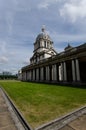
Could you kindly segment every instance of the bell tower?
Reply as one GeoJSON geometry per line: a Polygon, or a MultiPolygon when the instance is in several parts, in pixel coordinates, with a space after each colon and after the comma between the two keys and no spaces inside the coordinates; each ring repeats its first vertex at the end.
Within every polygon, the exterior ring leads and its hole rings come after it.
{"type": "Polygon", "coordinates": [[[34,53],[31,59],[30,58],[31,64],[36,63],[37,63],[42,60],[50,57],[53,55],[56,55],[57,53],[53,48],[53,42],[47,32],[45,28],[45,26],[43,26],[41,30],[42,32],[39,34],[38,35],[36,38],[34,45],[34,49],[33,53],[34,53]]]}

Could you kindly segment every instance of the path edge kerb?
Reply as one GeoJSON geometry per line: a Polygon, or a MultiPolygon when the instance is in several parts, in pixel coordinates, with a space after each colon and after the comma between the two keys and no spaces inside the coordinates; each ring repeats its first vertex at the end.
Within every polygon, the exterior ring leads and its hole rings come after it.
{"type": "Polygon", "coordinates": [[[78,118],[84,114],[86,114],[86,105],[76,110],[71,112],[66,115],[51,121],[51,122],[46,123],[42,125],[35,129],[36,130],[59,130],[60,129],[72,121],[78,118]]]}
{"type": "Polygon", "coordinates": [[[17,125],[18,130],[33,130],[33,129],[27,122],[21,113],[17,108],[15,104],[9,96],[5,90],[1,85],[0,87],[1,91],[4,98],[8,107],[9,111],[11,114],[13,120],[14,120],[16,127],[17,125]]]}

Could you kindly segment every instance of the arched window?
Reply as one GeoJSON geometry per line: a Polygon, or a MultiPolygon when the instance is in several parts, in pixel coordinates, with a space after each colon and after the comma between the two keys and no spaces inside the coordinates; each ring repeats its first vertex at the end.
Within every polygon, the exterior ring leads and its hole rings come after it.
{"type": "Polygon", "coordinates": [[[40,46],[40,40],[38,43],[38,49],[40,46]]]}
{"type": "Polygon", "coordinates": [[[52,55],[54,55],[54,52],[51,52],[52,55]]]}
{"type": "Polygon", "coordinates": [[[47,48],[49,48],[49,42],[47,42],[47,48]]]}
{"type": "Polygon", "coordinates": [[[44,46],[46,49],[46,41],[44,41],[44,46]]]}

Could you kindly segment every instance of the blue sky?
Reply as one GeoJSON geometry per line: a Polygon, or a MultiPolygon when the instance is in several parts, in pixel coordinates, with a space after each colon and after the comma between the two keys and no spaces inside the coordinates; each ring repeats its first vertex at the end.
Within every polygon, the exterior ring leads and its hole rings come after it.
{"type": "Polygon", "coordinates": [[[73,46],[77,46],[81,44],[86,42],[86,0],[33,0],[0,0],[0,72],[5,71],[9,71],[13,73],[17,73],[18,70],[22,67],[28,64],[29,64],[29,58],[33,55],[33,51],[34,47],[33,44],[37,36],[41,31],[42,25],[45,25],[48,33],[52,39],[54,43],[54,49],[58,52],[60,52],[64,50],[64,49],[67,45],[69,43],[73,46]]]}

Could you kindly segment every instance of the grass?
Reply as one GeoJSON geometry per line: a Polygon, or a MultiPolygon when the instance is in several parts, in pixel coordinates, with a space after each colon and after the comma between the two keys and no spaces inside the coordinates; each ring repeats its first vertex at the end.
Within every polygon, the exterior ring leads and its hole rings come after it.
{"type": "Polygon", "coordinates": [[[1,81],[0,84],[7,92],[11,98],[17,106],[31,126],[34,128],[37,127],[42,124],[50,121],[63,115],[84,105],[86,105],[86,90],[82,88],[71,87],[65,86],[61,86],[45,84],[34,83],[9,81],[1,81]]]}

